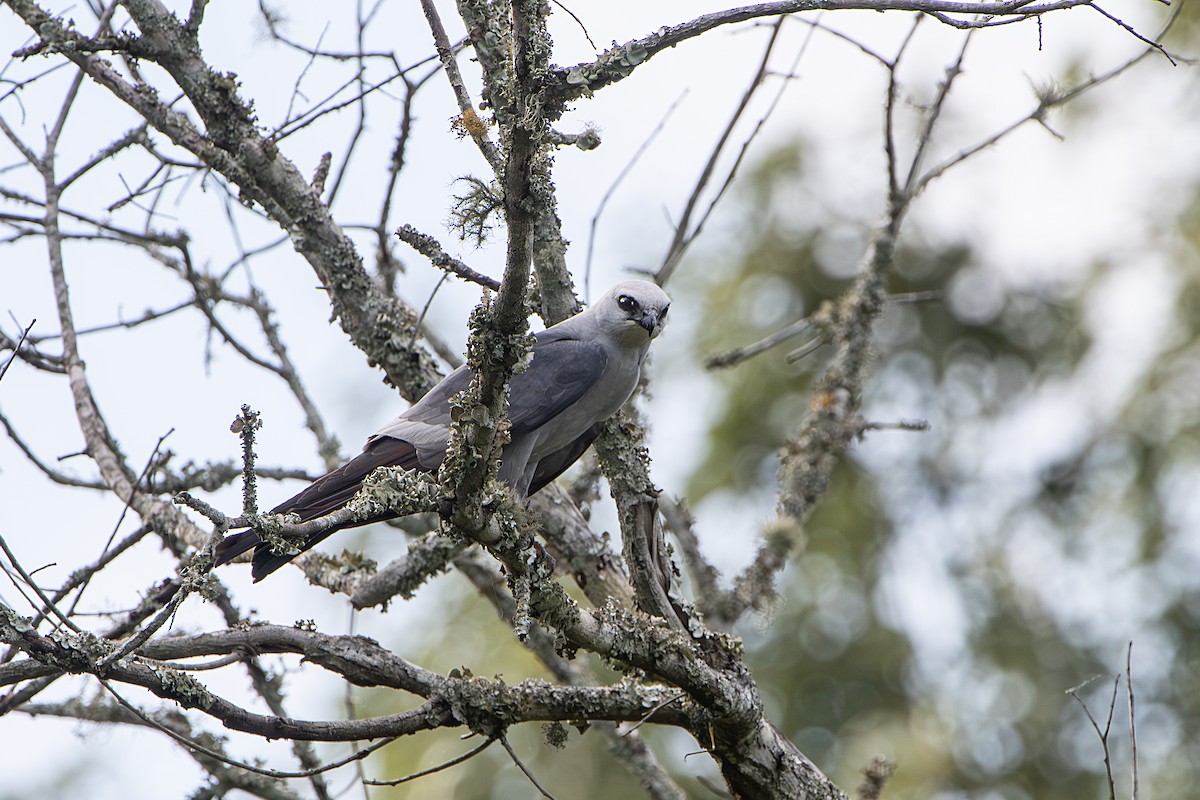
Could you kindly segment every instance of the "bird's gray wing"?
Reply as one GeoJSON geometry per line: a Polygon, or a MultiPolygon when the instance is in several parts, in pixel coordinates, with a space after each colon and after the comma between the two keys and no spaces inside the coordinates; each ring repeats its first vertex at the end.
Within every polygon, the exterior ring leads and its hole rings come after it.
{"type": "Polygon", "coordinates": [[[598,436],[605,422],[601,421],[596,423],[565,447],[559,449],[540,459],[537,464],[529,486],[527,494],[531,496],[554,480],[579,459],[598,436]]]}
{"type": "Polygon", "coordinates": [[[568,339],[555,338],[538,344],[533,351],[533,358],[527,370],[514,376],[510,385],[508,416],[511,434],[514,439],[538,430],[549,424],[565,410],[580,401],[597,386],[605,372],[609,356],[599,343],[568,339]]]}
{"type": "Polygon", "coordinates": [[[322,516],[346,504],[357,492],[363,481],[371,472],[380,467],[398,466],[407,469],[421,469],[414,447],[409,443],[386,437],[381,437],[369,441],[360,454],[345,464],[315,481],[303,491],[272,509],[271,513],[280,514],[292,513],[298,515],[303,522],[322,516]]]}
{"type": "MultiPolygon", "coordinates": [[[[530,364],[526,370],[513,376],[510,385],[508,416],[511,435],[515,438],[537,430],[582,398],[602,377],[608,362],[606,351],[597,343],[570,338],[551,331],[543,331],[536,335],[530,364]]],[[[460,367],[435,387],[412,408],[377,431],[375,437],[393,437],[409,441],[422,449],[432,443],[432,438],[440,435],[443,449],[451,425],[450,400],[469,386],[473,373],[466,367],[460,367]]]]}
{"type": "Polygon", "coordinates": [[[434,433],[440,430],[448,437],[451,420],[450,400],[457,394],[467,389],[474,375],[465,365],[455,370],[435,386],[413,406],[375,432],[371,438],[386,436],[408,440],[421,429],[434,433]]]}

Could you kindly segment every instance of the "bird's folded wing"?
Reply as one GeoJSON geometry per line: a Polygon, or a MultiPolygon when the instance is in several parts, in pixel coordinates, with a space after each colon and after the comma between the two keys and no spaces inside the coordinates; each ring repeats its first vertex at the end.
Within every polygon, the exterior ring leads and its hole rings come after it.
{"type": "MultiPolygon", "coordinates": [[[[529,368],[513,376],[510,385],[508,416],[511,434],[515,437],[527,434],[546,424],[563,411],[583,398],[603,376],[608,360],[604,348],[599,344],[543,333],[538,333],[529,368]]],[[[451,422],[450,399],[469,386],[473,374],[465,367],[461,367],[446,378],[410,409],[378,430],[374,436],[396,438],[411,442],[423,450],[444,449],[451,422]]]]}
{"type": "Polygon", "coordinates": [[[569,445],[551,453],[539,460],[528,489],[528,495],[531,496],[554,480],[568,468],[577,461],[598,436],[603,426],[604,422],[598,422],[573,441],[569,445]]]}
{"type": "Polygon", "coordinates": [[[554,418],[596,389],[604,374],[609,359],[604,349],[599,343],[568,339],[556,339],[535,345],[532,362],[527,370],[514,376],[511,382],[508,413],[511,434],[514,438],[533,432],[545,425],[552,425],[554,418]]]}
{"type": "Polygon", "coordinates": [[[416,449],[408,442],[385,436],[380,436],[370,440],[360,454],[345,464],[315,481],[303,491],[272,509],[271,513],[284,514],[289,513],[296,514],[304,521],[322,516],[346,504],[357,492],[365,478],[378,467],[396,466],[408,469],[421,469],[416,449]]]}

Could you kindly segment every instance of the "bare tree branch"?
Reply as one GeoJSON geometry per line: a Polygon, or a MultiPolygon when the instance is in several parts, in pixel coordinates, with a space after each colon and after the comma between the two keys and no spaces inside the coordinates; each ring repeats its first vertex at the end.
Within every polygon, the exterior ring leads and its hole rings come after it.
{"type": "Polygon", "coordinates": [[[190,34],[155,0],[140,0],[126,6],[145,36],[158,37],[164,48],[142,56],[156,58],[187,93],[208,127],[209,135],[203,137],[187,119],[125,80],[108,62],[79,48],[87,42],[30,0],[4,0],[28,25],[39,32],[45,45],[60,50],[86,74],[140,114],[150,124],[239,186],[243,193],[263,205],[269,215],[290,233],[299,251],[313,267],[329,294],[335,314],[353,340],[383,369],[396,387],[408,397],[420,396],[433,384],[433,359],[421,350],[395,350],[395,341],[407,341],[407,337],[393,337],[392,331],[409,331],[416,314],[392,299],[382,298],[373,289],[352,243],[345,237],[301,173],[258,133],[252,118],[226,78],[213,72],[201,59],[190,34]]]}
{"type": "Polygon", "coordinates": [[[659,53],[721,26],[762,18],[811,11],[867,10],[882,11],[911,11],[930,15],[942,22],[964,28],[979,28],[1037,18],[1048,13],[1091,4],[1091,0],[1050,0],[1043,2],[1028,0],[1006,0],[996,3],[960,2],[956,0],[820,0],[778,0],[714,12],[677,25],[663,27],[654,33],[608,49],[595,61],[558,69],[554,89],[558,101],[566,102],[625,78],[637,67],[659,53]]]}

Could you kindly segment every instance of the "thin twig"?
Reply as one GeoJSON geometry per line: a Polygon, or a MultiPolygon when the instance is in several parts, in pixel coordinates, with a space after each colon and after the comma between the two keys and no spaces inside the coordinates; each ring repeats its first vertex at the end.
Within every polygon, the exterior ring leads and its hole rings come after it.
{"type": "Polygon", "coordinates": [[[1136,31],[1132,26],[1110,13],[1103,9],[1095,2],[1089,2],[1085,4],[1122,28],[1127,32],[1150,47],[1158,51],[1170,62],[1172,66],[1178,66],[1177,62],[1168,52],[1163,45],[1156,41],[1146,37],[1136,31]]]}
{"type": "Polygon", "coordinates": [[[1102,746],[1109,800],[1115,800],[1115,783],[1112,770],[1111,754],[1108,741],[1121,677],[1118,673],[1114,680],[1106,725],[1102,731],[1087,705],[1078,695],[1078,691],[1100,676],[1094,677],[1075,687],[1067,690],[1066,693],[1070,695],[1080,704],[1099,739],[1102,746]]]}
{"type": "Polygon", "coordinates": [[[913,23],[899,47],[894,58],[887,64],[889,72],[884,117],[884,145],[887,167],[889,190],[888,194],[891,207],[896,208],[900,202],[899,167],[895,131],[895,112],[899,89],[897,77],[899,63],[913,40],[916,32],[923,19],[922,15],[916,15],[913,19],[913,23]]]}
{"type": "Polygon", "coordinates": [[[662,115],[654,128],[643,140],[637,149],[610,184],[599,202],[590,222],[589,233],[584,272],[584,297],[590,299],[590,285],[597,226],[611,197],[619,186],[629,174],[652,143],[663,130],[667,122],[689,92],[685,89],[671,104],[662,115]]]}
{"type": "Polygon", "coordinates": [[[676,225],[673,239],[659,268],[654,274],[655,282],[664,286],[678,265],[690,243],[700,233],[700,224],[693,229],[691,223],[692,215],[715,169],[716,164],[736,126],[749,106],[751,100],[766,78],[768,65],[782,27],[783,17],[779,17],[773,26],[758,67],[739,103],[713,147],[686,203],[682,214],[676,225]]]}
{"type": "Polygon", "coordinates": [[[805,332],[815,324],[811,317],[806,317],[750,345],[709,356],[705,360],[704,365],[706,369],[711,370],[728,368],[734,366],[805,332]]]}
{"type": "Polygon", "coordinates": [[[559,0],[552,0],[553,4],[561,9],[571,17],[575,21],[593,50],[599,49],[591,37],[586,27],[581,19],[565,5],[559,0]]]}
{"type": "Polygon", "coordinates": [[[363,780],[364,784],[374,786],[394,786],[434,774],[462,763],[481,753],[498,740],[493,736],[466,753],[433,767],[413,773],[397,779],[389,780],[363,780]]]}
{"type": "MultiPolygon", "coordinates": [[[[40,586],[33,580],[31,575],[24,569],[7,543],[3,535],[0,535],[0,548],[6,556],[9,562],[28,587],[33,590],[43,605],[43,608],[58,618],[61,623],[77,633],[84,632],[60,610],[55,602],[47,596],[40,586]]],[[[15,586],[20,589],[15,580],[9,575],[15,586]]]]}
{"type": "Polygon", "coordinates": [[[1126,671],[1126,683],[1128,704],[1131,762],[1132,800],[1139,800],[1139,784],[1138,761],[1135,708],[1131,663],[1133,642],[1129,641],[1127,650],[1126,671]]]}
{"type": "Polygon", "coordinates": [[[297,771],[285,771],[263,768],[228,757],[172,730],[152,718],[128,701],[114,689],[110,682],[98,677],[99,682],[121,706],[151,727],[159,730],[178,742],[185,747],[218,760],[225,764],[269,777],[283,779],[308,777],[335,769],[364,758],[395,741],[398,737],[391,737],[383,739],[342,759],[315,768],[297,771]]]}
{"type": "Polygon", "coordinates": [[[515,764],[543,797],[549,800],[555,800],[554,796],[547,791],[537,780],[533,773],[528,769],[517,755],[507,740],[506,736],[501,734],[497,737],[515,764]]]}
{"type": "Polygon", "coordinates": [[[152,635],[164,626],[175,614],[185,598],[190,594],[190,587],[188,582],[184,582],[153,620],[144,626],[119,647],[97,661],[96,666],[97,673],[103,674],[106,668],[128,655],[134,653],[146,643],[152,635]]]}
{"type": "Polygon", "coordinates": [[[893,64],[874,50],[868,47],[858,40],[829,26],[822,22],[820,17],[813,19],[798,16],[794,16],[789,19],[818,29],[852,45],[864,54],[875,60],[888,69],[893,64]]]}
{"type": "Polygon", "coordinates": [[[902,419],[892,422],[862,421],[860,427],[861,432],[876,430],[893,430],[915,432],[927,432],[931,427],[928,421],[924,420],[908,420],[902,419]]]}
{"type": "MultiPolygon", "coordinates": [[[[722,184],[709,202],[707,207],[694,228],[691,238],[695,239],[701,232],[722,199],[733,183],[753,143],[764,129],[767,123],[783,99],[792,79],[796,75],[800,62],[806,54],[815,34],[816,28],[810,28],[799,46],[787,72],[782,75],[777,91],[751,131],[743,140],[733,163],[728,170],[722,184]]],[[[788,18],[780,17],[779,24],[788,18]]]]}
{"type": "MultiPolygon", "coordinates": [[[[414,340],[421,328],[437,294],[445,282],[450,277],[450,272],[447,271],[442,274],[419,313],[417,320],[413,327],[412,338],[414,340]]],[[[410,341],[410,346],[414,342],[410,341]]]]}
{"type": "Polygon", "coordinates": [[[916,150],[911,160],[902,191],[905,198],[911,198],[918,184],[919,170],[933,138],[933,132],[944,109],[951,90],[958,76],[962,74],[962,65],[974,31],[966,32],[956,60],[946,70],[945,77],[938,87],[938,91],[934,101],[925,116],[918,138],[916,150]]]}
{"type": "Polygon", "coordinates": [[[627,736],[632,734],[652,717],[655,713],[668,705],[686,697],[688,693],[681,691],[676,694],[665,699],[656,704],[640,719],[631,727],[620,735],[627,736]]]}
{"type": "Polygon", "coordinates": [[[13,349],[12,353],[0,371],[0,380],[2,380],[11,364],[16,357],[22,346],[26,340],[31,329],[37,323],[35,317],[23,331],[20,338],[13,349]]]}
{"type": "MultiPolygon", "coordinates": [[[[1070,102],[1085,93],[1119,76],[1152,54],[1155,50],[1149,47],[1127,61],[1108,71],[1092,77],[1066,91],[1047,92],[1039,100],[1037,105],[1025,116],[931,168],[920,177],[913,189],[913,194],[919,194],[932,182],[960,163],[997,143],[1028,122],[1038,122],[1058,138],[1063,138],[1049,128],[1046,119],[1049,112],[1070,102]]],[[[1165,25],[1161,35],[1166,33],[1175,19],[1174,15],[1171,20],[1165,25]]]]}
{"type": "MultiPolygon", "coordinates": [[[[128,330],[163,318],[192,306],[194,301],[188,300],[174,304],[166,309],[158,310],[148,309],[139,317],[132,319],[119,319],[113,322],[100,324],[76,330],[76,334],[80,336],[117,329],[124,329],[128,330]]],[[[31,338],[32,343],[54,340],[60,338],[60,334],[53,333],[31,338]]]]}
{"type": "MultiPolygon", "coordinates": [[[[173,427],[157,439],[156,444],[137,479],[134,486],[135,492],[144,485],[148,485],[148,479],[158,461],[158,455],[165,440],[175,431],[173,427]]],[[[132,496],[123,503],[122,511],[113,527],[98,559],[103,562],[104,556],[112,545],[120,528],[129,512],[132,496]]],[[[81,601],[84,592],[88,587],[94,572],[88,574],[83,581],[79,583],[78,588],[68,611],[69,615],[74,613],[81,601]]]]}
{"type": "Polygon", "coordinates": [[[434,39],[435,47],[453,91],[464,123],[463,128],[471,137],[498,177],[504,173],[504,157],[493,142],[488,138],[486,125],[479,119],[458,66],[455,52],[451,45],[433,0],[421,0],[421,5],[434,39]]]}

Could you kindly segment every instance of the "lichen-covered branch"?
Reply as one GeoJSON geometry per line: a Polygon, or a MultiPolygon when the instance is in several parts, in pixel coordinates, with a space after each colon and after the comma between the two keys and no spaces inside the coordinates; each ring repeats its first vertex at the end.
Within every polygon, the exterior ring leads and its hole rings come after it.
{"type": "Polygon", "coordinates": [[[652,722],[675,725],[686,724],[687,717],[678,704],[666,703],[672,692],[664,687],[624,684],[611,687],[562,687],[530,680],[513,686],[480,678],[450,678],[424,670],[363,637],[338,636],[268,625],[159,639],[144,646],[140,655],[121,658],[100,672],[96,665],[113,646],[82,634],[43,636],[9,607],[0,603],[0,640],[17,646],[42,667],[31,671],[26,661],[0,667],[0,686],[31,674],[82,673],[143,687],[186,708],[195,708],[221,721],[228,728],[271,738],[338,741],[405,735],[436,727],[464,725],[479,733],[497,732],[514,723],[560,719],[640,720],[653,708],[652,722]],[[426,699],[426,703],[413,711],[367,719],[329,722],[277,718],[247,711],[212,693],[191,674],[166,666],[163,662],[206,656],[231,654],[248,650],[257,653],[295,653],[359,686],[381,686],[405,691],[426,699]]]}
{"type": "Polygon", "coordinates": [[[410,225],[402,225],[396,231],[396,236],[422,254],[435,266],[466,280],[495,291],[499,290],[500,282],[473,269],[461,261],[446,254],[441,245],[433,236],[419,232],[410,225]]]}
{"type": "Polygon", "coordinates": [[[658,521],[658,490],[650,479],[648,468],[649,456],[644,443],[644,430],[628,412],[624,412],[607,423],[595,445],[601,468],[608,479],[613,497],[617,504],[622,533],[623,553],[639,608],[685,630],[688,623],[686,616],[678,613],[669,596],[673,567],[666,551],[658,521]]]}

